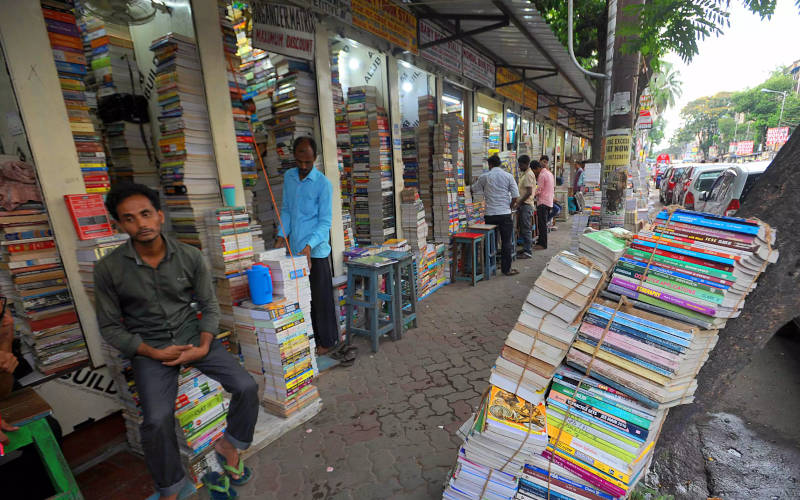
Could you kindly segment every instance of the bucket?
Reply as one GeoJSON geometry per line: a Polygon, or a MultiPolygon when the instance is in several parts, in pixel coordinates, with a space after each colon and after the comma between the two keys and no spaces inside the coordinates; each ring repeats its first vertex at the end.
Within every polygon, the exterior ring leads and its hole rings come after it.
{"type": "Polygon", "coordinates": [[[246,271],[248,279],[251,298],[254,305],[261,305],[271,303],[273,299],[272,294],[272,282],[269,267],[262,263],[255,263],[251,268],[246,271]]]}

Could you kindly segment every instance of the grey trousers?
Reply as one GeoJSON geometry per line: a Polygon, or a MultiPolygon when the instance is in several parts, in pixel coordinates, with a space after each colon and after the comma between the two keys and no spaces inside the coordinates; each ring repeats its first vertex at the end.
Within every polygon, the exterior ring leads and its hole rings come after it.
{"type": "Polygon", "coordinates": [[[532,233],[533,227],[533,223],[532,219],[534,210],[532,205],[524,203],[519,208],[518,215],[519,213],[520,227],[520,235],[523,241],[523,252],[530,254],[532,253],[532,245],[533,237],[532,233]]]}
{"type": "MultiPolygon", "coordinates": [[[[168,496],[179,492],[183,486],[185,475],[180,456],[174,415],[178,386],[179,367],[170,367],[150,358],[136,355],[132,360],[133,373],[143,412],[143,420],[140,429],[146,464],[161,496],[168,496]]],[[[232,397],[227,417],[226,439],[238,449],[246,449],[252,441],[259,408],[257,384],[252,377],[218,341],[214,340],[206,357],[191,364],[209,377],[219,382],[232,397]]]]}

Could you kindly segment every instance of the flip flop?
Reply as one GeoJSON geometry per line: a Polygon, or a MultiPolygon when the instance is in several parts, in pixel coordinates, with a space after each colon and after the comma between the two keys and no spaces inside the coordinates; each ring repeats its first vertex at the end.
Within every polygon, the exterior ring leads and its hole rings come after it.
{"type": "Polygon", "coordinates": [[[508,273],[502,273],[506,276],[511,276],[519,274],[519,271],[515,269],[511,269],[508,273]]]}
{"type": "Polygon", "coordinates": [[[203,478],[203,483],[208,489],[211,500],[230,500],[238,498],[238,493],[230,487],[230,483],[231,481],[229,477],[218,472],[214,471],[209,471],[203,478]]]}
{"type": "Polygon", "coordinates": [[[226,471],[226,478],[229,479],[230,483],[235,486],[242,486],[251,480],[254,474],[250,468],[245,466],[240,455],[239,462],[236,468],[227,464],[225,457],[218,452],[216,452],[216,456],[222,468],[226,471]],[[240,476],[238,479],[234,479],[231,475],[234,474],[240,476]]]}
{"type": "Polygon", "coordinates": [[[352,346],[344,351],[342,359],[339,360],[340,362],[339,366],[346,367],[352,366],[357,358],[358,350],[356,346],[352,346]]]}
{"type": "Polygon", "coordinates": [[[336,360],[341,362],[346,360],[351,357],[353,357],[357,354],[358,350],[357,346],[352,346],[343,347],[339,348],[328,353],[328,356],[336,360]]]}

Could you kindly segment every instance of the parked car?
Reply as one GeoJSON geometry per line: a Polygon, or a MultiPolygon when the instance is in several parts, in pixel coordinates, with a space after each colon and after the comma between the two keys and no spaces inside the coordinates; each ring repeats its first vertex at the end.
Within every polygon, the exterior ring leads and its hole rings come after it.
{"type": "Polygon", "coordinates": [[[687,176],[687,180],[684,184],[686,187],[679,202],[684,208],[691,210],[695,210],[695,205],[700,199],[702,191],[709,191],[713,185],[715,180],[731,165],[727,164],[713,163],[711,164],[703,164],[695,166],[687,176]]]}
{"type": "Polygon", "coordinates": [[[660,196],[663,196],[662,203],[669,205],[673,203],[673,196],[676,185],[680,182],[683,176],[689,167],[688,165],[672,167],[666,176],[662,180],[662,187],[660,196]]]}
{"type": "Polygon", "coordinates": [[[677,182],[673,190],[672,201],[673,204],[683,205],[683,197],[691,180],[693,173],[699,168],[701,164],[691,164],[682,174],[679,182],[677,182]]]}
{"type": "Polygon", "coordinates": [[[717,178],[712,186],[708,191],[704,191],[698,204],[698,211],[719,215],[733,216],[740,208],[750,190],[757,180],[766,170],[770,161],[760,161],[733,165],[728,168],[717,178]]]}
{"type": "Polygon", "coordinates": [[[664,169],[662,176],[659,177],[657,187],[659,190],[659,199],[662,204],[665,203],[664,195],[666,190],[666,179],[668,179],[670,174],[673,167],[669,166],[664,169]]]}

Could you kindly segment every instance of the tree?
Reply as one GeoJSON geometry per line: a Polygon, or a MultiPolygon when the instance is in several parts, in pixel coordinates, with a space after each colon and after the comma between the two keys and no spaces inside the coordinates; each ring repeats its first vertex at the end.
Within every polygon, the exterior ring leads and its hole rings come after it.
{"type": "Polygon", "coordinates": [[[659,71],[655,73],[649,85],[650,90],[653,97],[653,105],[658,113],[663,113],[667,109],[675,105],[676,99],[682,95],[682,82],[680,79],[680,73],[674,69],[670,62],[661,63],[659,71]]]}
{"type": "MultiPolygon", "coordinates": [[[[700,148],[704,154],[708,154],[708,148],[719,140],[719,133],[718,122],[720,118],[731,115],[732,105],[731,101],[732,93],[728,92],[721,92],[712,96],[701,97],[687,104],[681,111],[681,116],[684,121],[684,125],[678,135],[682,140],[691,137],[696,139],[700,148]]],[[[688,140],[684,142],[692,142],[688,140]]]]}
{"type": "Polygon", "coordinates": [[[777,127],[780,119],[781,104],[784,104],[783,117],[781,124],[793,130],[800,122],[800,97],[792,91],[795,84],[791,76],[787,74],[785,68],[779,68],[771,74],[769,78],[754,88],[735,93],[732,97],[733,109],[738,113],[745,113],[747,120],[752,121],[752,128],[755,135],[751,138],[758,144],[762,143],[765,137],[767,127],[777,127]],[[784,90],[787,94],[785,105],[780,95],[773,93],[765,93],[760,90],[768,89],[780,92],[784,90]]]}

